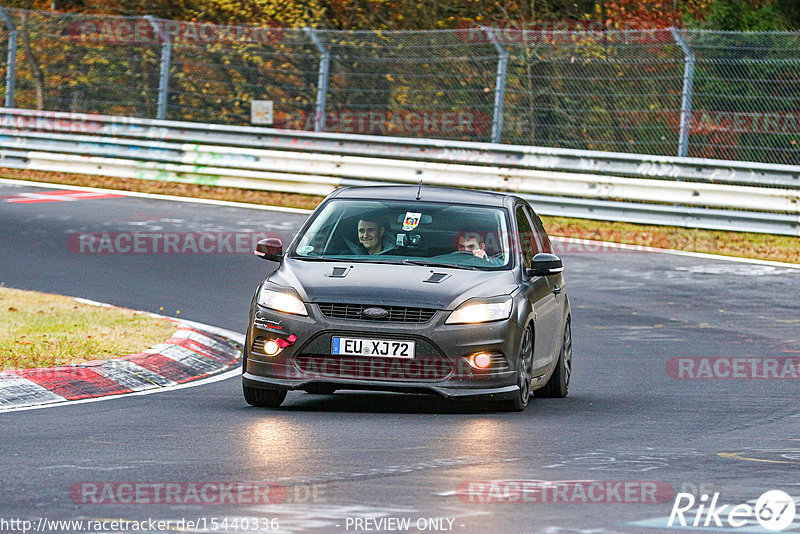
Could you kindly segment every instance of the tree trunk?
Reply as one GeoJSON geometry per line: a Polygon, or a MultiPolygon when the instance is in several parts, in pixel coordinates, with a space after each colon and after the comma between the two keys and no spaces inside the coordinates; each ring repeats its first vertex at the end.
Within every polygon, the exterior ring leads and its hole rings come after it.
{"type": "Polygon", "coordinates": [[[44,73],[32,51],[28,21],[28,13],[23,11],[22,18],[22,43],[26,61],[31,71],[32,77],[34,82],[36,93],[37,109],[44,110],[44,73]]]}

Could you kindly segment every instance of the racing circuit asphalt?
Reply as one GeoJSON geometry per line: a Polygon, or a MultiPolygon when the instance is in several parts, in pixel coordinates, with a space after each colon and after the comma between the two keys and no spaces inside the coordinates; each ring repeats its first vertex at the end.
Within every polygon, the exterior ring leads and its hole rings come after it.
{"type": "MultiPolygon", "coordinates": [[[[673,503],[592,503],[472,502],[455,491],[471,481],[506,480],[661,481],[678,491],[720,492],[719,503],[743,504],[774,488],[800,497],[800,409],[797,379],[678,380],[667,375],[666,362],[674,357],[800,357],[800,270],[664,254],[574,251],[562,254],[573,312],[574,378],[567,399],[536,399],[524,413],[497,413],[433,398],[374,393],[338,393],[330,397],[291,392],[281,410],[256,409],[245,405],[238,377],[192,388],[107,401],[0,414],[0,519],[87,519],[276,518],[282,532],[376,532],[357,528],[353,518],[421,518],[450,518],[441,524],[456,532],[634,533],[663,531],[673,503]],[[286,502],[275,504],[91,504],[69,495],[74,484],[112,482],[133,483],[271,481],[288,487],[286,502]]],[[[12,287],[78,296],[131,308],[162,313],[244,332],[251,293],[272,265],[247,254],[77,254],[66,247],[70,232],[187,231],[270,231],[291,237],[306,215],[128,197],[40,203],[9,203],[2,198],[49,189],[0,183],[0,283],[12,287]]],[[[800,531],[800,515],[788,531],[800,531]]],[[[755,532],[753,526],[724,531],[755,532]]]]}

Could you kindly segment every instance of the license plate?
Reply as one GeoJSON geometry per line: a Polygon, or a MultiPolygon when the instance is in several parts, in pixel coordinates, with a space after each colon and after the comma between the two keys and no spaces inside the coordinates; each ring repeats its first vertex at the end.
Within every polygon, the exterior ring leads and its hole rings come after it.
{"type": "Polygon", "coordinates": [[[405,358],[409,359],[414,358],[415,346],[415,341],[391,340],[340,337],[332,337],[332,342],[331,353],[335,355],[352,356],[364,356],[394,358],[405,358]]]}

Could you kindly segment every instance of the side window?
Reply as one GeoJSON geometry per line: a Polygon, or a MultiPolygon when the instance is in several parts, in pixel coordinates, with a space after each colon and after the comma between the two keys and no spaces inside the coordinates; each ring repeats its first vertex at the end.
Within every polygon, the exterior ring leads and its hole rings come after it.
{"type": "Polygon", "coordinates": [[[536,247],[535,234],[532,229],[529,220],[522,207],[521,206],[516,209],[516,217],[519,236],[519,240],[521,245],[523,258],[523,264],[524,268],[530,267],[531,260],[536,253],[536,247]]]}
{"type": "Polygon", "coordinates": [[[553,252],[552,246],[548,236],[540,219],[537,214],[533,214],[533,217],[532,217],[535,229],[541,248],[541,252],[549,253],[552,254],[553,252]]]}

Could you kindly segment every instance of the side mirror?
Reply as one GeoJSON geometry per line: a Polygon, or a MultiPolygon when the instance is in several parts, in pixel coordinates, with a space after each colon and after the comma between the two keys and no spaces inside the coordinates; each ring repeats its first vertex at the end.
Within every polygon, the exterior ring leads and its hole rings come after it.
{"type": "Polygon", "coordinates": [[[260,258],[277,262],[281,262],[283,258],[283,252],[282,241],[277,238],[266,238],[258,241],[256,248],[253,253],[260,258]]]}
{"type": "Polygon", "coordinates": [[[563,264],[561,259],[556,255],[545,253],[538,253],[532,258],[530,268],[526,271],[529,276],[545,276],[557,274],[563,271],[563,264]]]}

